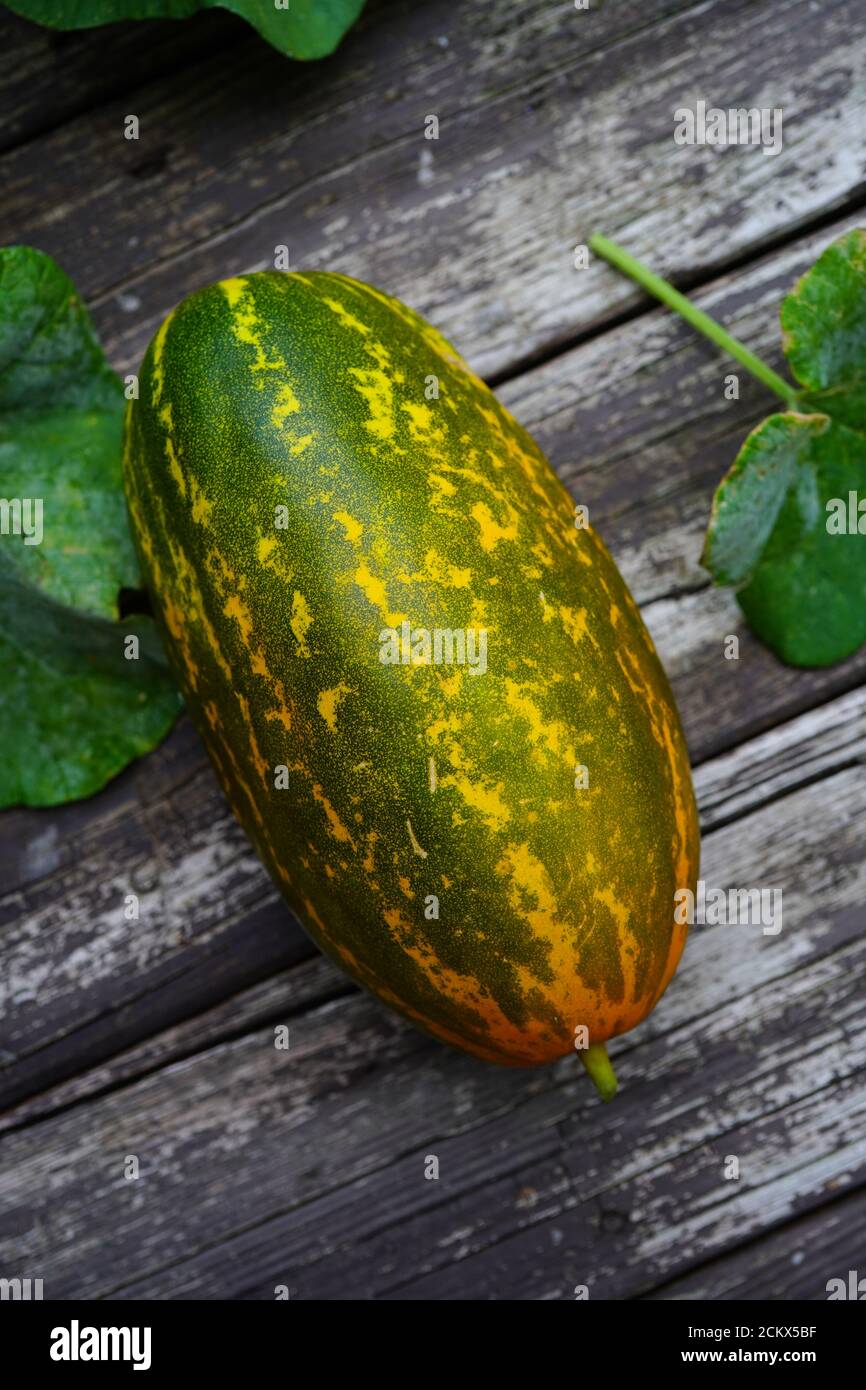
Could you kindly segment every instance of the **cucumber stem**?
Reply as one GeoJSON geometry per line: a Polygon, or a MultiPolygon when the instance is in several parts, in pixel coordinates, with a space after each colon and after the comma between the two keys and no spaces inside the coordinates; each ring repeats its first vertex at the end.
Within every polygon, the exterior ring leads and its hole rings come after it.
{"type": "Polygon", "coordinates": [[[604,1044],[592,1044],[589,1048],[579,1050],[579,1055],[584,1066],[604,1102],[611,1100],[616,1093],[618,1086],[617,1079],[604,1044]]]}
{"type": "Polygon", "coordinates": [[[702,311],[664,279],[651,271],[622,248],[601,234],[595,234],[589,238],[589,248],[619,270],[632,278],[646,290],[680,315],[685,321],[727,352],[755,377],[783,400],[789,408],[797,410],[799,402],[797,390],[758,358],[711,317],[702,311]]]}

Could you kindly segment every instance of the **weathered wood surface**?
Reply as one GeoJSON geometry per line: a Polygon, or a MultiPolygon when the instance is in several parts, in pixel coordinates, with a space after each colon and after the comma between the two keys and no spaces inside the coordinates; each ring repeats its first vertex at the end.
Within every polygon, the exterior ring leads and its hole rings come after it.
{"type": "Polygon", "coordinates": [[[783,669],[746,631],[731,596],[711,590],[697,562],[712,489],[748,430],[774,403],[741,373],[740,401],[723,399],[724,359],[602,266],[573,270],[572,247],[598,226],[698,287],[697,299],[778,366],[778,298],[832,236],[863,219],[866,25],[855,0],[775,6],[750,0],[626,0],[589,14],[547,4],[374,3],[330,64],[293,68],[227,15],[198,19],[199,50],[184,26],[130,27],[62,38],[4,19],[17,61],[0,78],[4,234],[55,253],[95,306],[116,366],[131,368],[160,315],[197,283],[267,262],[281,242],[297,264],[324,264],[379,282],[430,315],[499,386],[605,536],[642,607],[675,686],[697,771],[708,883],[783,887],[786,925],[777,938],[746,928],[697,928],[670,992],[644,1028],[613,1045],[624,1091],[612,1108],[598,1106],[572,1061],[540,1073],[499,1072],[450,1053],[385,1013],[318,956],[281,903],[228,813],[187,720],[159,751],[81,806],[0,816],[0,1104],[0,1269],[44,1278],[49,1296],[269,1297],[282,1282],[299,1298],[568,1298],[580,1282],[596,1297],[809,1297],[856,1261],[844,1212],[861,1213],[864,1172],[864,655],[823,673],[783,669]],[[702,96],[719,104],[784,106],[786,150],[771,160],[752,149],[679,151],[671,139],[673,108],[702,96]],[[142,141],[122,141],[122,116],[140,114],[142,141]],[[430,111],[443,123],[432,152],[421,131],[430,111]],[[141,894],[141,921],[123,918],[126,892],[141,894]],[[291,1027],[291,1051],[274,1051],[273,1026],[291,1027]],[[142,1179],[124,1181],[124,1155],[139,1155],[142,1179]],[[740,661],[723,660],[726,634],[740,634],[740,661]],[[440,1156],[440,1181],[423,1180],[425,1154],[440,1156]],[[722,1177],[726,1154],[741,1158],[740,1180],[722,1177]]]}
{"type": "MultiPolygon", "coordinates": [[[[4,1264],[11,1251],[58,1296],[269,1296],[275,1283],[289,1283],[294,1297],[392,1296],[569,1297],[574,1283],[589,1283],[594,1296],[632,1296],[689,1269],[695,1260],[800,1214],[863,1179],[866,1162],[866,1019],[863,1008],[866,787],[861,763],[776,799],[706,836],[703,872],[709,883],[783,885],[784,929],[772,938],[751,927],[698,928],[662,1010],[612,1049],[624,1088],[615,1107],[602,1107],[588,1092],[574,1060],[539,1072],[501,1072],[443,1050],[357,992],[313,1008],[292,1022],[290,1051],[276,1051],[270,1025],[205,1049],[5,1136],[6,1176],[0,1195],[4,1264]],[[127,1183],[122,1166],[126,1155],[138,1156],[142,1177],[127,1183]],[[439,1156],[440,1180],[424,1181],[424,1159],[439,1156]],[[812,820],[822,824],[823,838],[809,845],[802,830],[812,820]],[[741,1160],[739,1181],[723,1178],[728,1154],[741,1160]]],[[[811,748],[810,721],[804,720],[802,756],[811,748]]],[[[833,1271],[816,1270],[816,1297],[833,1271]]]]}
{"type": "Polygon", "coordinates": [[[241,44],[229,63],[219,53],[183,75],[134,89],[142,136],[138,143],[122,138],[129,97],[117,98],[46,135],[36,162],[26,145],[0,159],[5,225],[60,258],[93,303],[118,364],[134,370],[150,332],[184,292],[229,273],[272,264],[275,245],[288,245],[294,265],[324,265],[381,284],[432,317],[480,371],[502,373],[534,353],[550,351],[639,301],[635,290],[597,265],[575,272],[572,248],[598,228],[627,237],[632,249],[668,271],[699,277],[862,195],[866,133],[866,45],[860,0],[789,0],[785,7],[745,0],[624,0],[590,13],[544,0],[460,5],[436,4],[386,8],[327,67],[291,69],[263,44],[241,44]],[[673,109],[718,92],[720,103],[784,107],[787,124],[783,153],[769,159],[756,147],[678,149],[673,142],[673,109]],[[424,118],[440,116],[440,140],[424,141],[424,118]]]}
{"type": "MultiPolygon", "coordinates": [[[[8,1016],[4,1045],[16,1062],[0,1072],[0,1097],[9,1105],[35,1086],[60,1079],[309,955],[313,949],[285,910],[224,802],[194,734],[184,725],[155,757],[132,769],[96,800],[55,813],[11,812],[2,860],[4,890],[0,903],[0,997],[8,1016]],[[130,890],[140,894],[142,921],[126,921],[123,901],[130,890]]],[[[541,442],[577,498],[585,499],[642,607],[674,684],[695,763],[864,680],[865,655],[822,673],[785,669],[747,632],[731,595],[710,589],[697,563],[713,488],[747,430],[773,403],[744,380],[740,402],[724,401],[722,382],[728,365],[660,310],[621,327],[526,374],[499,392],[541,442]],[[723,660],[724,637],[734,631],[742,638],[739,663],[723,660]],[[677,382],[689,383],[685,401],[677,382]]],[[[778,294],[813,258],[826,233],[794,244],[786,253],[731,276],[699,299],[760,349],[777,343],[778,294]]]]}
{"type": "Polygon", "coordinates": [[[165,80],[200,60],[206,53],[240,43],[250,32],[241,22],[220,11],[199,16],[193,24],[153,23],[144,42],[138,24],[119,24],[95,30],[57,34],[4,11],[0,76],[0,151],[22,145],[101,103],[125,96],[143,84],[158,78],[165,80]]]}
{"type": "MultiPolygon", "coordinates": [[[[824,776],[865,763],[866,703],[858,690],[780,726],[695,769],[695,783],[704,834],[809,785],[824,776]]],[[[171,1028],[155,1034],[138,1046],[111,1056],[107,1061],[8,1110],[0,1120],[0,1130],[24,1126],[36,1116],[66,1107],[85,1097],[118,1085],[207,1046],[231,1039],[267,1022],[284,1023],[312,1007],[354,992],[354,986],[331,964],[312,950],[308,959],[171,1028]]]]}
{"type": "Polygon", "coordinates": [[[833,1278],[847,1279],[849,1270],[863,1267],[863,1233],[866,1226],[866,1192],[861,1188],[847,1195],[845,1185],[841,1184],[835,1197],[826,1204],[747,1245],[702,1266],[692,1273],[662,1286],[645,1297],[652,1299],[711,1300],[734,1298],[768,1300],[814,1299],[816,1286],[826,1271],[826,1280],[833,1278]]]}

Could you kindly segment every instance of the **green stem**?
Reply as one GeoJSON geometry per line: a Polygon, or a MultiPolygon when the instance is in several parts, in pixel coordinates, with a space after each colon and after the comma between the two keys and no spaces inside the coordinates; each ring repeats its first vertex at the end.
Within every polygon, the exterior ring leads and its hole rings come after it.
{"type": "Polygon", "coordinates": [[[618,1083],[604,1044],[592,1044],[589,1048],[579,1050],[579,1055],[584,1066],[603,1100],[607,1101],[611,1100],[617,1091],[618,1083]]]}
{"type": "Polygon", "coordinates": [[[629,276],[682,317],[687,322],[732,356],[750,373],[781,398],[792,409],[798,409],[798,395],[795,389],[709,316],[703,312],[665,280],[648,269],[623,249],[603,235],[595,234],[589,240],[589,248],[616,268],[629,276]]]}

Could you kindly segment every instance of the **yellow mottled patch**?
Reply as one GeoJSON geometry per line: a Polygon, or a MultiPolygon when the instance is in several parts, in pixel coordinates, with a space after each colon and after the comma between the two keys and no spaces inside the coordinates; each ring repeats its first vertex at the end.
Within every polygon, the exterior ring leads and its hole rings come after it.
{"type": "Polygon", "coordinates": [[[378,368],[348,368],[349,374],[354,378],[353,387],[366,401],[370,417],[364,424],[366,429],[378,439],[384,441],[391,439],[395,431],[393,391],[392,377],[385,371],[378,368]]]}
{"type": "Polygon", "coordinates": [[[375,846],[380,837],[377,831],[369,831],[366,837],[367,847],[362,866],[366,874],[371,876],[375,871],[375,846]]]}
{"type": "Polygon", "coordinates": [[[293,571],[289,563],[284,550],[275,536],[261,536],[257,543],[256,555],[259,562],[262,566],[273,573],[279,580],[287,585],[291,583],[293,578],[293,571]]]}
{"type": "Polygon", "coordinates": [[[487,504],[483,502],[476,502],[472,508],[470,514],[478,526],[479,530],[479,541],[483,550],[489,553],[502,541],[516,541],[518,532],[518,521],[516,515],[512,514],[511,518],[504,526],[496,520],[487,504]]]}
{"type": "Polygon", "coordinates": [[[246,279],[243,277],[231,277],[219,282],[219,288],[224,294],[228,302],[230,309],[236,306],[246,290],[246,279]]]}
{"type": "Polygon", "coordinates": [[[568,731],[562,723],[546,715],[525,689],[512,680],[505,679],[506,705],[528,723],[530,740],[534,744],[541,744],[557,757],[562,757],[569,764],[574,763],[574,752],[568,741],[568,731]]]}
{"type": "Polygon", "coordinates": [[[279,720],[287,731],[292,726],[292,712],[294,707],[285,689],[283,682],[276,677],[273,681],[273,692],[278,703],[276,709],[267,712],[266,717],[271,720],[279,720]]]}
{"type": "Polygon", "coordinates": [[[401,409],[408,417],[410,434],[413,439],[428,446],[442,443],[446,435],[446,430],[444,424],[436,422],[436,418],[428,403],[411,401],[402,403],[401,409]]]}
{"type": "Polygon", "coordinates": [[[471,601],[469,624],[470,628],[484,628],[490,635],[495,629],[488,615],[487,601],[482,598],[474,596],[471,601]]]}
{"type": "Polygon", "coordinates": [[[298,644],[298,654],[307,659],[312,655],[306,640],[307,634],[314,620],[305,596],[296,590],[292,602],[292,615],[290,621],[290,628],[298,644]]]}
{"type": "Polygon", "coordinates": [[[231,672],[221,650],[219,641],[208,616],[194,570],[180,544],[174,541],[170,533],[166,533],[163,523],[163,533],[166,538],[174,572],[172,580],[169,573],[154,572],[156,593],[163,595],[163,603],[167,594],[171,592],[184,616],[184,623],[191,631],[198,624],[204,632],[208,652],[217,662],[222,673],[230,680],[231,672]]]}
{"type": "Polygon", "coordinates": [[[230,597],[224,607],[223,612],[225,616],[237,622],[240,629],[241,638],[245,646],[249,647],[253,628],[252,618],[248,608],[236,593],[230,597]]]}
{"type": "Polygon", "coordinates": [[[332,837],[338,841],[348,843],[354,850],[354,843],[349,831],[342,822],[338,814],[325,794],[320,784],[316,783],[312,787],[312,794],[317,803],[322,806],[328,821],[329,831],[332,837]]]}
{"type": "MultiPolygon", "coordinates": [[[[257,375],[267,371],[284,371],[286,367],[285,361],[279,354],[269,357],[262,342],[262,328],[249,294],[249,281],[244,277],[233,277],[218,283],[227,300],[231,313],[232,331],[236,341],[255,350],[255,357],[251,364],[251,371],[257,375]]],[[[264,388],[264,380],[255,380],[255,386],[260,390],[264,388]]]]}
{"type": "Polygon", "coordinates": [[[585,608],[575,610],[560,604],[559,613],[565,631],[575,645],[588,635],[587,612],[585,608]]]}
{"type": "Polygon", "coordinates": [[[402,622],[405,615],[401,612],[392,612],[389,607],[387,591],[384,582],[377,576],[372,573],[366,561],[362,559],[354,575],[354,582],[362,591],[370,603],[379,610],[383,617],[387,626],[393,627],[402,622]]]}
{"type": "Polygon", "coordinates": [[[612,887],[608,886],[601,890],[595,889],[593,893],[594,900],[604,905],[610,913],[616,926],[618,941],[618,957],[624,980],[626,1001],[636,1001],[636,966],[639,944],[636,936],[629,928],[630,910],[616,895],[612,887]]]}
{"type": "Polygon", "coordinates": [[[292,456],[298,456],[304,453],[315,441],[315,436],[312,432],[302,436],[294,436],[290,446],[289,451],[292,456]]]}
{"type": "Polygon", "coordinates": [[[273,708],[266,710],[264,714],[265,719],[269,722],[275,722],[281,724],[285,731],[289,732],[292,726],[292,718],[289,710],[285,705],[281,704],[273,708]]]}
{"type": "Polygon", "coordinates": [[[186,500],[187,492],[187,485],[185,476],[180,465],[180,461],[171,438],[167,436],[165,447],[166,455],[169,461],[170,472],[177,485],[182,497],[186,500]]]}
{"type": "Polygon", "coordinates": [[[343,325],[363,335],[368,335],[370,331],[369,327],[354,316],[340,301],[327,297],[323,297],[323,301],[326,305],[340,320],[343,325]]]}
{"type": "Polygon", "coordinates": [[[333,512],[333,519],[339,523],[344,529],[345,533],[345,537],[350,543],[355,544],[360,540],[364,530],[363,524],[358,521],[345,511],[333,512]]]}
{"type": "Polygon", "coordinates": [[[542,621],[546,624],[550,623],[556,617],[556,610],[548,601],[544,593],[540,591],[539,596],[542,607],[542,621]]]}
{"type": "Polygon", "coordinates": [[[154,408],[159,404],[164,383],[163,353],[167,333],[175,311],[172,311],[165,319],[158,330],[153,342],[152,355],[152,385],[151,402],[154,408]]]}
{"type": "MultiPolygon", "coordinates": [[[[511,818],[510,810],[503,798],[504,784],[500,782],[493,786],[477,781],[473,782],[468,776],[461,772],[440,779],[440,786],[453,786],[468,807],[480,814],[491,830],[502,830],[511,818]]],[[[448,752],[457,751],[453,749],[448,752]]]]}
{"type": "Polygon", "coordinates": [[[444,587],[467,588],[472,582],[472,570],[451,564],[435,550],[431,549],[424,556],[423,569],[413,572],[402,571],[398,577],[403,583],[419,583],[440,585],[444,587]]]}
{"type": "Polygon", "coordinates": [[[398,881],[402,894],[408,899],[414,899],[415,895],[411,888],[411,882],[406,876],[399,876],[398,881]]]}
{"type": "Polygon", "coordinates": [[[244,696],[238,693],[237,697],[243,720],[247,730],[252,761],[267,791],[268,787],[268,764],[261,751],[257,740],[255,723],[252,719],[248,701],[244,696]]]}
{"type": "Polygon", "coordinates": [[[436,742],[447,733],[454,733],[460,728],[461,718],[455,711],[436,720],[427,727],[426,735],[431,742],[436,742]]]}
{"type": "Polygon", "coordinates": [[[439,496],[440,500],[446,497],[454,496],[457,490],[456,486],[449,479],[438,473],[433,472],[428,475],[428,481],[430,485],[439,496]]]}
{"type": "Polygon", "coordinates": [[[163,600],[162,609],[164,619],[171,635],[176,641],[180,639],[184,628],[184,614],[182,609],[169,598],[163,600]]]}
{"type": "Polygon", "coordinates": [[[543,566],[548,567],[553,565],[554,561],[547,546],[543,542],[539,542],[531,547],[532,552],[543,566]]]}
{"type": "Polygon", "coordinates": [[[209,525],[214,504],[206,497],[196,479],[190,476],[190,493],[192,521],[196,524],[204,526],[209,525]]]}
{"type": "Polygon", "coordinates": [[[300,411],[300,404],[291,385],[284,383],[277,390],[271,413],[271,421],[275,428],[282,429],[287,417],[300,411]]]}
{"type": "Polygon", "coordinates": [[[336,715],[339,704],[351,691],[351,687],[341,683],[336,686],[319,693],[317,701],[318,712],[331,732],[336,732],[336,715]]]}
{"type": "Polygon", "coordinates": [[[463,679],[463,672],[458,668],[450,675],[439,674],[438,678],[441,691],[448,699],[456,699],[458,696],[462,687],[463,679]]]}
{"type": "Polygon", "coordinates": [[[534,933],[548,942],[551,948],[548,962],[557,980],[564,983],[574,976],[574,959],[568,931],[561,917],[554,888],[545,865],[532,852],[526,844],[511,844],[497,866],[497,872],[509,880],[508,895],[512,906],[529,925],[534,933]]]}
{"type": "Polygon", "coordinates": [[[223,553],[218,547],[215,546],[207,552],[206,561],[206,568],[216,590],[220,596],[224,596],[228,590],[234,591],[243,587],[242,581],[239,581],[236,572],[223,553]]]}

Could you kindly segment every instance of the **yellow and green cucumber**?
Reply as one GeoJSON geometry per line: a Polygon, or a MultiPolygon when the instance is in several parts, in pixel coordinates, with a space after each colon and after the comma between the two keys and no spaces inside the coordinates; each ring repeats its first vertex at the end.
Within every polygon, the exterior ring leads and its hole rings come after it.
{"type": "Polygon", "coordinates": [[[333,273],[260,272],[222,281],[193,294],[167,317],[148,348],[125,428],[125,477],[134,535],[170,658],[229,802],[286,899],[318,946],[362,985],[431,1034],[484,1060],[518,1066],[548,1062],[576,1049],[604,1095],[616,1088],[603,1043],[645,1019],[674,974],[687,930],[674,921],[674,893],[696,885],[699,839],[688,757],[670,688],[638,610],[605,546],[574,505],[540,450],[440,334],[405,305],[370,286],[333,273]]]}

